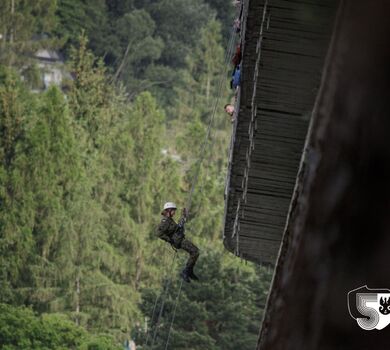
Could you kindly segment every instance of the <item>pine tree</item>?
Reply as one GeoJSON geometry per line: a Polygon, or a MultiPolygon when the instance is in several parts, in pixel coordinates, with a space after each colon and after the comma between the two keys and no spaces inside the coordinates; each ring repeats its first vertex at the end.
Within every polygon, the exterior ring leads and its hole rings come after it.
{"type": "Polygon", "coordinates": [[[0,347],[7,350],[28,349],[37,350],[48,349],[57,350],[72,349],[85,350],[89,349],[104,350],[117,350],[122,349],[112,337],[105,335],[94,335],[90,334],[84,329],[75,325],[69,318],[64,315],[56,314],[48,314],[38,315],[29,308],[21,307],[14,307],[4,304],[0,304],[0,347]]]}
{"type": "Polygon", "coordinates": [[[20,270],[24,266],[33,242],[32,232],[33,212],[32,196],[26,186],[26,180],[19,164],[24,161],[21,149],[25,136],[25,127],[26,121],[33,116],[34,101],[25,90],[14,72],[0,67],[0,193],[0,263],[1,268],[0,277],[0,301],[15,301],[16,297],[11,288],[17,287],[20,276],[20,270]]]}
{"type": "MultiPolygon", "coordinates": [[[[127,108],[123,104],[123,96],[117,96],[105,76],[102,64],[96,60],[92,53],[86,49],[86,41],[82,37],[80,48],[74,51],[72,63],[76,78],[69,96],[69,102],[72,114],[76,125],[77,133],[80,137],[80,152],[84,160],[84,169],[90,185],[90,206],[88,210],[88,223],[83,224],[84,236],[92,238],[93,243],[92,258],[95,263],[93,269],[88,269],[87,259],[81,259],[78,263],[80,271],[76,280],[77,289],[82,296],[80,301],[84,306],[86,320],[90,326],[98,329],[109,328],[121,332],[126,332],[136,316],[138,311],[136,305],[138,294],[133,287],[133,274],[132,264],[135,259],[132,255],[132,251],[122,251],[131,245],[128,238],[129,232],[133,225],[119,196],[118,189],[122,186],[116,177],[115,161],[113,158],[118,150],[126,152],[130,151],[124,147],[132,144],[132,139],[121,138],[125,145],[116,142],[122,136],[116,133],[121,130],[123,120],[127,108]]],[[[79,253],[85,252],[84,247],[79,253]]]]}

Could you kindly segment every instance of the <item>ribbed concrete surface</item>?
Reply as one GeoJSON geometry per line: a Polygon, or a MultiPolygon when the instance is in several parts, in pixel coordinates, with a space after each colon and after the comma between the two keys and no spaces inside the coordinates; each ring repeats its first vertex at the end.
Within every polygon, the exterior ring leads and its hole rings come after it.
{"type": "Polygon", "coordinates": [[[338,1],[334,0],[311,1],[273,0],[250,0],[245,3],[247,14],[243,44],[243,62],[240,107],[234,137],[229,168],[228,186],[226,193],[226,212],[224,232],[224,243],[227,249],[246,259],[264,264],[274,264],[277,256],[295,183],[312,109],[320,82],[321,74],[331,34],[338,1]]]}

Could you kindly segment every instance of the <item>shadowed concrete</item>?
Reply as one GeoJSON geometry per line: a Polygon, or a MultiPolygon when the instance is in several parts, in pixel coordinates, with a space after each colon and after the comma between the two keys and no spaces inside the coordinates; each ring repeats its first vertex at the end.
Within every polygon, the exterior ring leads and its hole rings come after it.
{"type": "Polygon", "coordinates": [[[344,0],[341,5],[320,93],[318,97],[304,165],[301,172],[278,262],[257,350],[350,350],[389,349],[390,329],[364,331],[349,314],[347,304],[347,292],[366,284],[371,288],[390,288],[390,269],[389,258],[390,236],[390,90],[390,2],[385,0],[370,1],[362,0],[344,0]]]}
{"type": "Polygon", "coordinates": [[[226,210],[224,230],[224,244],[228,250],[246,259],[263,264],[274,264],[279,250],[291,200],[309,123],[333,26],[338,1],[334,0],[295,0],[250,0],[245,2],[245,20],[243,24],[243,47],[242,76],[239,112],[233,135],[226,192],[226,210]]]}

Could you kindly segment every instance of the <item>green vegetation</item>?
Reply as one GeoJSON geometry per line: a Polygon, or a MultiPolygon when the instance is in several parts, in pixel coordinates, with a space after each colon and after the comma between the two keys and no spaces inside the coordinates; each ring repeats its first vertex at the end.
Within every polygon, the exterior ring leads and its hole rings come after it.
{"type": "MultiPolygon", "coordinates": [[[[180,263],[170,270],[173,251],[154,234],[162,204],[169,199],[185,205],[211,111],[217,95],[231,8],[229,2],[195,0],[130,0],[124,1],[56,0],[10,1],[1,13],[0,96],[0,348],[5,349],[118,349],[131,335],[141,346],[155,330],[156,320],[151,319],[155,299],[168,279],[173,279],[155,341],[152,349],[161,349],[165,343],[180,281],[177,274],[187,255],[180,252],[180,263]],[[39,93],[31,92],[31,87],[39,86],[39,68],[30,56],[39,47],[61,49],[66,58],[67,70],[73,74],[64,91],[55,86],[39,93]]],[[[244,264],[223,249],[220,238],[222,227],[226,153],[230,135],[230,123],[222,111],[229,92],[224,89],[212,135],[213,141],[208,145],[193,199],[187,233],[202,250],[197,271],[202,280],[198,284],[184,285],[171,338],[173,349],[252,349],[255,343],[271,273],[266,269],[244,264]]]]}
{"type": "MultiPolygon", "coordinates": [[[[214,247],[210,249],[204,249],[202,257],[199,263],[199,269],[202,279],[195,287],[184,283],[181,294],[175,319],[175,326],[172,330],[170,344],[172,349],[208,349],[212,350],[223,349],[252,349],[256,343],[259,327],[266,298],[270,275],[266,270],[258,268],[254,270],[252,266],[244,266],[236,264],[234,260],[224,257],[220,248],[214,247]]],[[[168,334],[174,310],[176,298],[181,281],[174,279],[169,291],[154,343],[150,349],[164,349],[168,334]]],[[[143,293],[144,301],[142,309],[146,314],[151,315],[156,297],[155,293],[160,291],[145,289],[143,293]]],[[[150,338],[147,344],[152,345],[157,318],[157,314],[153,320],[150,338]]],[[[142,331],[137,333],[137,338],[146,338],[142,331]]],[[[159,309],[161,305],[161,301],[157,304],[159,309]]]]}
{"type": "Polygon", "coordinates": [[[68,318],[62,314],[43,314],[39,316],[30,309],[25,307],[16,307],[4,304],[0,304],[0,344],[2,349],[7,350],[32,349],[43,350],[49,349],[62,350],[72,349],[85,350],[89,349],[100,350],[118,350],[122,347],[112,345],[114,341],[113,337],[109,335],[104,335],[96,336],[90,335],[82,328],[77,326],[68,318]]]}

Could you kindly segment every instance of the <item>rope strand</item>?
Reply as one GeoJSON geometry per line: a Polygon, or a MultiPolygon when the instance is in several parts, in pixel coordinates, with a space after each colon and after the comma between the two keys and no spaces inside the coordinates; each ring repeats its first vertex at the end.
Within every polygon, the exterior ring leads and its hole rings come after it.
{"type": "MultiPolygon", "coordinates": [[[[211,130],[222,94],[223,86],[224,80],[225,82],[227,72],[229,59],[231,56],[235,41],[236,34],[233,26],[232,28],[227,49],[224,59],[223,67],[219,81],[217,97],[215,101],[214,106],[208,125],[206,135],[200,150],[200,157],[197,162],[196,169],[191,181],[191,189],[188,198],[186,207],[189,214],[189,212],[191,207],[193,194],[198,180],[202,163],[205,157],[206,148],[211,134],[211,130]]],[[[175,253],[170,271],[171,272],[171,276],[162,295],[162,301],[157,320],[151,346],[153,349],[157,335],[160,321],[163,311],[166,299],[172,279],[173,266],[177,253],[176,251],[175,253]]],[[[181,281],[179,289],[175,302],[174,310],[169,329],[167,339],[165,346],[165,350],[168,350],[169,341],[175,318],[179,299],[181,294],[183,284],[183,280],[181,281]]],[[[157,296],[153,310],[152,321],[154,317],[159,296],[157,296]]],[[[145,346],[147,346],[149,335],[148,333],[145,346]]]]}
{"type": "MultiPolygon", "coordinates": [[[[192,202],[192,198],[199,176],[201,165],[205,157],[205,152],[211,133],[212,126],[218,107],[219,102],[222,95],[223,83],[224,83],[227,71],[229,58],[231,55],[235,40],[235,32],[233,27],[229,42],[229,43],[224,62],[223,69],[221,73],[221,77],[219,82],[219,86],[217,98],[215,102],[213,110],[208,126],[206,134],[205,139],[201,147],[201,156],[198,161],[196,171],[191,182],[192,184],[190,193],[188,198],[186,207],[189,213],[192,202]]],[[[178,303],[182,290],[183,280],[181,280],[179,291],[176,298],[175,303],[174,310],[169,329],[167,339],[165,346],[165,350],[167,350],[169,345],[170,337],[174,322],[176,314],[178,303]]]]}
{"type": "Polygon", "coordinates": [[[232,49],[234,44],[235,34],[234,27],[231,33],[231,38],[229,41],[229,45],[226,56],[225,55],[225,60],[219,83],[218,93],[214,105],[213,111],[210,118],[205,138],[203,143],[201,147],[200,156],[199,160],[197,161],[196,170],[191,182],[192,184],[186,207],[189,214],[190,211],[194,190],[198,180],[201,167],[201,165],[205,157],[205,152],[208,142],[211,131],[212,126],[218,107],[220,99],[222,94],[223,84],[225,80],[228,66],[228,60],[232,53],[232,49]]]}
{"type": "Polygon", "coordinates": [[[165,350],[169,349],[168,348],[170,337],[171,331],[173,327],[173,324],[175,319],[176,313],[179,297],[180,297],[183,283],[183,279],[182,279],[180,284],[179,291],[176,298],[175,303],[175,305],[173,315],[171,321],[171,323],[169,329],[166,343],[165,348],[165,350]]]}
{"type": "MultiPolygon", "coordinates": [[[[174,257],[173,255],[171,266],[169,270],[168,271],[166,276],[170,275],[169,279],[167,279],[167,283],[165,285],[163,292],[159,295],[156,296],[155,307],[153,310],[153,312],[151,320],[151,326],[155,315],[156,307],[159,298],[162,296],[161,306],[158,315],[155,327],[155,330],[153,335],[151,347],[154,345],[157,335],[158,328],[160,321],[161,316],[163,312],[166,297],[168,293],[170,285],[173,279],[173,277],[172,273],[175,261],[177,256],[177,252],[175,252],[174,257]]],[[[150,332],[148,331],[145,346],[146,348],[148,341],[150,332]]]]}

